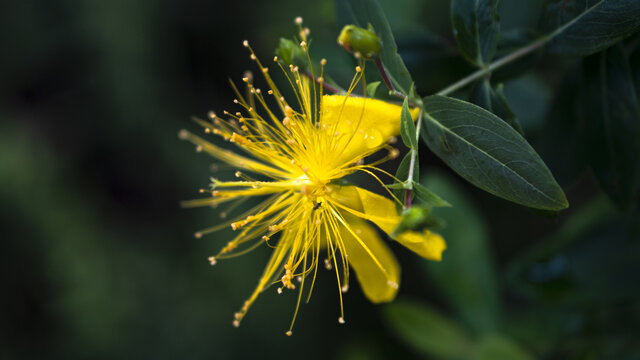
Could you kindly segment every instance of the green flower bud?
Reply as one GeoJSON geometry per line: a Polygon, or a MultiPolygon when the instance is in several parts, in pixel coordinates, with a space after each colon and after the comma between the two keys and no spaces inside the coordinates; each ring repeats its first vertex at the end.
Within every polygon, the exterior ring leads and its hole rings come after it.
{"type": "Polygon", "coordinates": [[[338,38],[338,43],[349,52],[353,52],[356,57],[366,59],[368,60],[377,57],[380,53],[382,49],[382,44],[380,40],[373,30],[372,26],[369,24],[369,29],[365,29],[352,25],[346,25],[342,30],[338,38]]]}
{"type": "Polygon", "coordinates": [[[279,61],[286,66],[292,65],[299,67],[300,70],[305,70],[307,66],[308,61],[307,56],[304,49],[297,42],[284,38],[280,38],[279,47],[276,49],[275,53],[279,61]]]}
{"type": "Polygon", "coordinates": [[[430,207],[416,205],[404,211],[401,221],[393,232],[392,237],[407,231],[421,231],[426,229],[430,229],[442,226],[442,221],[438,218],[430,215],[430,207]]]}

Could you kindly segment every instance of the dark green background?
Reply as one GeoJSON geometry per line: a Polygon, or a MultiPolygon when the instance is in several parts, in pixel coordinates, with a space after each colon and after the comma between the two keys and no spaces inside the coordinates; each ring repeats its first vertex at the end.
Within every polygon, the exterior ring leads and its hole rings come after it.
{"type": "MultiPolygon", "coordinates": [[[[231,327],[232,316],[254,287],[269,254],[266,248],[211,268],[206,259],[225,244],[229,231],[194,240],[192,232],[218,222],[217,210],[179,208],[179,201],[199,196],[196,190],[207,185],[211,161],[177,138],[178,129],[199,130],[188,118],[230,108],[233,96],[226,79],[239,79],[252,65],[241,42],[249,38],[259,56],[269,63],[280,36],[294,35],[293,17],[300,15],[312,29],[312,55],[329,59],[328,72],[345,86],[355,63],[334,43],[338,33],[332,1],[122,1],[26,0],[0,3],[0,261],[2,268],[0,358],[110,359],[115,358],[315,358],[408,358],[424,356],[393,325],[396,312],[368,303],[354,282],[345,299],[347,325],[338,325],[338,303],[334,276],[322,271],[310,304],[302,306],[292,338],[284,336],[294,309],[295,295],[267,291],[254,305],[239,330],[231,327]]],[[[402,265],[403,279],[398,298],[429,305],[480,338],[485,333],[501,333],[537,358],[632,358],[640,353],[637,335],[640,314],[638,216],[633,212],[621,213],[604,197],[577,144],[580,108],[580,60],[543,55],[529,73],[505,81],[505,93],[530,140],[565,190],[572,207],[553,220],[485,193],[459,179],[422,145],[421,166],[423,175],[433,174],[456,195],[448,200],[462,212],[441,214],[448,221],[447,241],[464,255],[430,264],[395,244],[391,244],[402,265]],[[489,284],[486,295],[500,319],[485,319],[487,306],[471,301],[465,287],[478,288],[478,283],[459,280],[473,275],[489,284]],[[464,247],[471,230],[474,223],[487,238],[478,248],[464,247]],[[472,275],[477,263],[488,267],[487,273],[472,275]]],[[[422,95],[432,94],[473,70],[456,50],[449,21],[449,1],[381,1],[397,38],[400,51],[422,95]]],[[[539,27],[543,6],[537,1],[502,0],[500,8],[502,30],[539,27]]],[[[215,176],[231,177],[232,171],[222,169],[215,176]]]]}

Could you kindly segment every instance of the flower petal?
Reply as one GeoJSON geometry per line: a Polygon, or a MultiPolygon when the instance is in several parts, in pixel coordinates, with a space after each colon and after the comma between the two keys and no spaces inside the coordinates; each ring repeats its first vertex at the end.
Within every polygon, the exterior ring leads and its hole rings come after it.
{"type": "MultiPolygon", "coordinates": [[[[389,199],[361,188],[354,186],[332,186],[331,198],[337,203],[340,209],[344,212],[372,222],[390,236],[401,221],[401,217],[397,213],[394,203],[389,199]]],[[[430,231],[426,230],[424,232],[406,231],[392,238],[422,257],[432,260],[441,260],[442,253],[446,248],[446,244],[443,238],[439,235],[430,231]]]]}
{"type": "Polygon", "coordinates": [[[378,235],[375,229],[363,221],[353,216],[345,216],[351,230],[350,232],[345,226],[341,227],[341,235],[349,263],[355,272],[362,289],[367,298],[374,303],[387,302],[393,300],[397,292],[399,282],[400,268],[394,256],[378,235]],[[371,257],[370,253],[374,255],[375,259],[371,257]],[[362,246],[363,243],[369,251],[362,246]]]}
{"type": "Polygon", "coordinates": [[[424,232],[408,231],[402,233],[394,239],[401,244],[424,258],[437,261],[441,261],[442,257],[442,253],[446,248],[446,244],[441,235],[432,232],[426,229],[424,232]]]}
{"type": "MultiPolygon", "coordinates": [[[[390,138],[400,133],[401,106],[374,99],[361,97],[334,95],[326,95],[322,97],[320,126],[330,130],[332,134],[337,133],[338,141],[336,151],[343,151],[338,158],[340,163],[353,162],[361,156],[375,151],[388,142],[390,138]]],[[[415,108],[412,112],[413,117],[417,118],[419,109],[415,108]]]]}
{"type": "Polygon", "coordinates": [[[361,218],[371,221],[388,234],[393,231],[401,219],[398,215],[394,204],[390,199],[358,187],[349,185],[350,186],[332,186],[331,198],[339,204],[343,210],[361,218]]]}

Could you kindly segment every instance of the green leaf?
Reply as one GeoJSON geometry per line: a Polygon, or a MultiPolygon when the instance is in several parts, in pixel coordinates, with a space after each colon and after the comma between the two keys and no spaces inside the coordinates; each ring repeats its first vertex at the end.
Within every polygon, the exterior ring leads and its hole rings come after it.
{"type": "Polygon", "coordinates": [[[423,184],[449,200],[454,206],[433,209],[434,215],[440,217],[448,224],[455,224],[439,230],[447,243],[447,248],[443,254],[443,260],[439,262],[423,262],[427,274],[434,284],[437,292],[442,294],[444,300],[465,324],[477,334],[494,332],[499,326],[501,317],[498,285],[489,243],[489,230],[482,214],[456,184],[456,180],[434,171],[429,171],[427,176],[422,179],[423,184]]]}
{"type": "Polygon", "coordinates": [[[560,210],[569,207],[565,195],[540,157],[521,135],[503,121],[491,113],[477,106],[460,100],[436,95],[424,98],[425,111],[423,117],[422,138],[432,151],[463,178],[482,189],[495,195],[522,205],[534,208],[548,210],[560,210]]]}
{"type": "MultiPolygon", "coordinates": [[[[408,180],[408,177],[411,159],[411,151],[409,151],[404,157],[401,162],[397,169],[395,177],[402,181],[408,180]]],[[[413,177],[413,182],[417,182],[419,178],[419,163],[417,153],[415,158],[413,177]]],[[[406,186],[403,186],[403,188],[394,190],[394,195],[403,201],[405,197],[406,186]]],[[[410,182],[409,184],[414,184],[410,182]]]]}
{"type": "Polygon", "coordinates": [[[467,334],[454,322],[428,305],[404,300],[399,300],[385,307],[385,318],[390,327],[397,338],[421,354],[428,355],[444,359],[454,359],[465,358],[471,350],[473,345],[467,334]]]}
{"type": "Polygon", "coordinates": [[[416,129],[414,121],[412,116],[409,110],[408,103],[408,97],[405,97],[402,107],[401,114],[401,128],[400,130],[402,139],[405,145],[411,149],[417,149],[418,147],[416,133],[416,129]]]}
{"type": "Polygon", "coordinates": [[[493,113],[515,129],[519,134],[524,135],[522,128],[516,116],[513,112],[503,92],[503,84],[498,84],[495,89],[492,86],[489,81],[485,79],[476,83],[476,85],[471,89],[470,101],[475,104],[493,113]]]}
{"type": "Polygon", "coordinates": [[[380,58],[385,67],[392,82],[396,89],[405,95],[409,94],[413,81],[402,59],[397,52],[397,47],[389,24],[379,4],[374,0],[335,0],[338,22],[341,27],[348,24],[354,24],[360,27],[367,28],[370,23],[382,42],[382,50],[380,58]]]}
{"type": "Polygon", "coordinates": [[[417,182],[414,182],[413,189],[416,194],[417,198],[421,200],[424,204],[430,207],[451,207],[451,204],[424,186],[417,182]]]}
{"type": "Polygon", "coordinates": [[[577,55],[581,56],[593,54],[609,47],[640,29],[640,1],[634,0],[567,0],[550,3],[547,7],[547,14],[545,18],[550,19],[551,25],[558,28],[549,35],[550,41],[548,45],[548,50],[553,53],[568,55],[577,55]]]}
{"type": "Polygon", "coordinates": [[[621,45],[617,45],[599,54],[586,58],[584,62],[585,92],[583,102],[585,109],[585,129],[587,158],[602,188],[616,203],[621,209],[630,210],[636,205],[640,182],[640,108],[628,61],[621,45]]]}
{"type": "Polygon", "coordinates": [[[368,84],[367,83],[366,92],[368,97],[375,98],[375,95],[377,90],[381,83],[380,81],[376,81],[368,84]]]}
{"type": "Polygon", "coordinates": [[[532,360],[535,358],[509,339],[503,336],[495,334],[484,336],[477,344],[470,359],[475,360],[491,360],[498,359],[521,360],[532,360]]]}
{"type": "Polygon", "coordinates": [[[495,53],[497,46],[500,27],[499,22],[499,16],[497,11],[498,0],[452,0],[451,5],[451,20],[456,41],[464,57],[476,66],[482,66],[489,63],[492,59],[495,53]]]}

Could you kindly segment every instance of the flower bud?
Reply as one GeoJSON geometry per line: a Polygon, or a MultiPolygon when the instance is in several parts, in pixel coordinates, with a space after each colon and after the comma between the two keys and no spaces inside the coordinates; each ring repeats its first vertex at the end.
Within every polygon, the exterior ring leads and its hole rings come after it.
{"type": "Polygon", "coordinates": [[[287,66],[291,65],[296,66],[302,70],[307,69],[307,57],[303,49],[300,44],[294,41],[284,38],[280,38],[280,42],[278,47],[275,52],[275,53],[279,60],[283,65],[287,66]]]}
{"type": "Polygon", "coordinates": [[[402,219],[392,234],[393,237],[407,231],[420,231],[442,226],[442,222],[439,218],[431,216],[429,207],[416,205],[406,209],[402,215],[402,219]]]}
{"type": "Polygon", "coordinates": [[[338,38],[338,43],[349,52],[353,52],[356,57],[368,60],[377,57],[380,53],[382,49],[382,44],[380,40],[373,30],[372,26],[369,24],[369,29],[365,29],[352,25],[346,25],[342,30],[338,38]]]}

